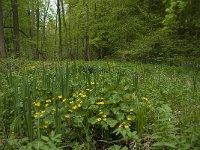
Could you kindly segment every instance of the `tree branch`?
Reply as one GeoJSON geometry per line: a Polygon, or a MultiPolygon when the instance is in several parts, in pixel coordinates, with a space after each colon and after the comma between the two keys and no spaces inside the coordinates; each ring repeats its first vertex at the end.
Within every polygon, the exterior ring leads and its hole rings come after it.
{"type": "MultiPolygon", "coordinates": [[[[30,36],[28,36],[25,32],[20,29],[19,28],[20,33],[22,33],[25,37],[30,38],[30,36]]],[[[13,29],[15,27],[11,27],[5,26],[2,28],[7,29],[13,29]]]]}

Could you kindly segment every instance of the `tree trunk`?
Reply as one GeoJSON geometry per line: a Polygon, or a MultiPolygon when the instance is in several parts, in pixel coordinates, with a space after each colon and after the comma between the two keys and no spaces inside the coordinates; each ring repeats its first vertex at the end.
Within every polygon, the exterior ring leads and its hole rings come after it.
{"type": "Polygon", "coordinates": [[[70,59],[73,59],[72,49],[72,45],[71,34],[71,4],[69,4],[69,19],[68,24],[69,28],[68,26],[69,38],[69,51],[70,59]]]}
{"type": "Polygon", "coordinates": [[[65,35],[65,48],[66,50],[68,45],[67,42],[67,26],[65,18],[65,12],[63,0],[60,0],[61,4],[62,12],[62,16],[64,29],[65,35]]]}
{"type": "Polygon", "coordinates": [[[37,47],[36,49],[37,46],[36,41],[37,43],[36,30],[36,26],[35,22],[36,24],[35,11],[35,0],[32,0],[31,3],[31,7],[32,5],[31,10],[31,16],[32,20],[31,27],[31,34],[32,44],[33,42],[32,47],[32,55],[33,59],[36,59],[36,53],[37,47]]]}
{"type": "Polygon", "coordinates": [[[61,25],[61,18],[60,5],[60,0],[57,0],[57,5],[58,19],[58,23],[59,37],[59,60],[62,60],[62,54],[63,56],[62,51],[62,38],[61,25]]]}
{"type": "Polygon", "coordinates": [[[14,45],[14,49],[16,56],[16,58],[19,58],[20,54],[20,50],[19,39],[19,22],[18,9],[18,5],[17,0],[11,0],[12,8],[13,19],[14,35],[14,40],[13,38],[14,45]]]}
{"type": "Polygon", "coordinates": [[[84,56],[86,61],[89,61],[90,60],[89,53],[89,14],[88,10],[89,12],[88,8],[89,10],[88,5],[88,0],[86,0],[86,25],[85,40],[85,51],[84,56]]]}
{"type": "Polygon", "coordinates": [[[5,57],[5,43],[4,38],[3,23],[3,15],[2,4],[2,0],[0,0],[0,57],[5,57]]]}
{"type": "Polygon", "coordinates": [[[47,1],[45,0],[45,5],[43,9],[44,13],[43,16],[44,14],[43,19],[43,29],[42,33],[43,31],[42,36],[41,46],[41,50],[44,54],[44,57],[46,57],[45,54],[46,56],[46,51],[45,46],[46,48],[45,44],[46,46],[46,20],[49,8],[50,4],[50,0],[47,1]]]}
{"type": "Polygon", "coordinates": [[[37,42],[36,49],[36,59],[39,59],[40,58],[39,47],[39,33],[40,23],[39,19],[40,19],[39,4],[39,0],[37,0],[36,16],[36,44],[37,42]]]}

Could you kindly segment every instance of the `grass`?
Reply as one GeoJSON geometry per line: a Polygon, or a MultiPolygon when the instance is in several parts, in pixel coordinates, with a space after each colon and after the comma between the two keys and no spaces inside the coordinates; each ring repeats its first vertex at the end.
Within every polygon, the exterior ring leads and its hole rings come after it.
{"type": "Polygon", "coordinates": [[[142,64],[138,64],[100,61],[96,62],[84,62],[80,61],[72,62],[37,62],[14,60],[1,60],[0,65],[1,70],[0,75],[0,107],[2,111],[0,113],[0,149],[69,149],[93,149],[97,148],[106,149],[126,149],[136,147],[136,149],[200,149],[198,141],[200,134],[198,130],[200,127],[200,94],[198,90],[200,87],[200,72],[191,68],[182,66],[176,67],[164,65],[142,64]]]}

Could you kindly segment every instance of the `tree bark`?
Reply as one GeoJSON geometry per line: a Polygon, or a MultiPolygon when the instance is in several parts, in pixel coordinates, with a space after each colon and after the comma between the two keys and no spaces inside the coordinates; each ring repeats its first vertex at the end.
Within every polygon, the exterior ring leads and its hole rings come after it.
{"type": "Polygon", "coordinates": [[[30,4],[31,4],[32,8],[31,6],[31,21],[32,19],[31,26],[31,32],[32,46],[32,55],[34,56],[32,56],[35,61],[36,58],[36,52],[37,48],[35,47],[37,47],[37,43],[35,42],[37,42],[36,31],[36,24],[35,9],[35,0],[32,0],[30,4]]]}
{"type": "Polygon", "coordinates": [[[68,25],[69,39],[69,55],[70,57],[68,58],[73,59],[74,58],[72,52],[72,46],[71,33],[71,14],[72,16],[71,9],[71,5],[69,2],[69,8],[68,6],[69,12],[69,18],[68,25]]]}
{"type": "Polygon", "coordinates": [[[5,43],[4,38],[3,23],[3,13],[2,6],[3,8],[2,4],[2,0],[0,0],[0,57],[5,57],[5,43]]]}
{"type": "Polygon", "coordinates": [[[13,41],[14,45],[14,49],[15,53],[16,56],[14,57],[19,58],[20,54],[20,50],[19,39],[19,22],[18,9],[18,5],[17,0],[11,0],[12,8],[13,20],[14,34],[13,38],[14,37],[13,41]]]}
{"type": "Polygon", "coordinates": [[[62,12],[62,16],[64,29],[65,35],[65,48],[66,50],[68,45],[67,42],[67,26],[65,18],[65,12],[63,0],[60,0],[61,4],[62,12]]]}
{"type": "Polygon", "coordinates": [[[46,43],[46,20],[49,8],[50,4],[50,0],[47,1],[45,0],[45,5],[43,9],[44,13],[43,16],[44,14],[43,19],[43,29],[42,33],[43,31],[42,36],[41,47],[41,51],[44,52],[45,56],[46,55],[46,51],[45,47],[46,43]]]}
{"type": "Polygon", "coordinates": [[[86,61],[89,61],[90,60],[89,51],[89,12],[88,8],[89,10],[88,5],[88,0],[86,0],[86,25],[85,40],[85,51],[84,56],[86,61]]]}
{"type": "Polygon", "coordinates": [[[62,60],[63,55],[62,52],[62,38],[61,25],[61,18],[60,5],[60,0],[57,0],[57,5],[58,19],[58,23],[59,37],[59,60],[62,60]]]}
{"type": "Polygon", "coordinates": [[[39,0],[37,0],[36,16],[36,44],[37,42],[36,49],[36,59],[39,59],[40,56],[38,55],[40,55],[39,50],[39,42],[40,34],[39,36],[40,31],[39,33],[40,23],[40,19],[39,21],[40,17],[40,13],[39,8],[40,10],[39,5],[39,0]]]}

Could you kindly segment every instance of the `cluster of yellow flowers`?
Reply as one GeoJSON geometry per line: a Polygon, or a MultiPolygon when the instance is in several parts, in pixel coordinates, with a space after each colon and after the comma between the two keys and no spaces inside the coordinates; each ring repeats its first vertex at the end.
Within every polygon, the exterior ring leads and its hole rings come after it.
{"type": "Polygon", "coordinates": [[[48,120],[47,122],[46,120],[43,127],[46,128],[48,128],[49,124],[48,120]]]}
{"type": "Polygon", "coordinates": [[[45,111],[43,110],[39,110],[41,111],[37,112],[34,114],[34,118],[39,118],[44,116],[45,111]]]}
{"type": "Polygon", "coordinates": [[[83,97],[82,98],[86,97],[86,94],[84,92],[80,92],[82,93],[79,93],[79,97],[83,97]]]}
{"type": "Polygon", "coordinates": [[[86,89],[86,91],[91,92],[92,92],[92,89],[86,89]]]}
{"type": "Polygon", "coordinates": [[[104,105],[105,104],[104,99],[105,98],[99,98],[101,99],[97,99],[96,104],[99,105],[104,105]]]}
{"type": "Polygon", "coordinates": [[[131,124],[127,123],[124,122],[120,124],[119,127],[120,128],[129,128],[131,126],[129,125],[131,124]]]}
{"type": "MultiPolygon", "coordinates": [[[[93,80],[91,83],[91,85],[94,85],[95,83],[93,80]]],[[[100,83],[96,83],[98,85],[100,83]]]]}
{"type": "Polygon", "coordinates": [[[99,114],[99,118],[97,118],[97,121],[106,121],[107,119],[107,115],[105,114],[100,110],[99,114]]]}
{"type": "Polygon", "coordinates": [[[41,105],[42,104],[38,101],[32,103],[37,107],[40,107],[41,105]]]}
{"type": "Polygon", "coordinates": [[[47,107],[50,105],[51,101],[49,98],[48,100],[44,101],[46,102],[45,105],[47,107]]]}

